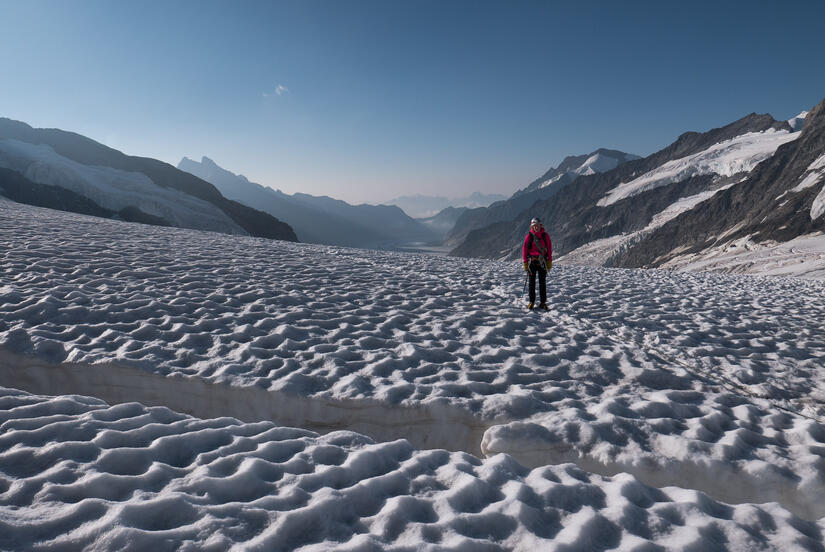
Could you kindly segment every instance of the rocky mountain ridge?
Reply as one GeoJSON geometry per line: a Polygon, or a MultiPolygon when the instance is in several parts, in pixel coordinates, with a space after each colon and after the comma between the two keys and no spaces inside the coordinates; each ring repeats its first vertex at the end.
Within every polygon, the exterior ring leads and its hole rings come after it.
{"type": "Polygon", "coordinates": [[[655,230],[644,240],[623,251],[609,262],[610,266],[678,266],[681,260],[702,257],[745,238],[754,243],[784,243],[799,237],[825,232],[825,187],[821,186],[825,178],[825,99],[807,114],[798,138],[779,147],[773,156],[759,164],[746,178],[719,192],[655,230]]]}
{"type": "MultiPolygon", "coordinates": [[[[519,246],[532,216],[542,217],[553,238],[555,258],[562,262],[608,266],[643,267],[665,262],[665,249],[682,247],[682,235],[687,236],[679,221],[685,221],[691,212],[713,199],[714,204],[740,189],[743,183],[759,177],[766,186],[771,176],[761,176],[771,162],[786,166],[798,147],[798,138],[816,126],[806,120],[804,132],[795,132],[788,121],[778,121],[769,115],[753,113],[725,126],[704,132],[688,132],[681,135],[669,146],[642,159],[631,160],[603,173],[579,176],[572,185],[568,184],[550,198],[538,201],[508,220],[502,220],[473,231],[452,251],[452,255],[493,258],[515,258],[520,254],[519,246]],[[649,250],[658,252],[651,258],[648,248],[654,238],[659,245],[649,250]],[[625,194],[627,185],[642,183],[625,194]]],[[[769,232],[767,226],[762,228],[761,237],[784,238],[814,229],[817,225],[797,221],[791,227],[774,218],[775,232],[769,232]]],[[[806,206],[811,209],[814,202],[811,190],[789,201],[783,212],[806,206]]],[[[813,162],[806,154],[789,172],[788,183],[813,162]]],[[[719,222],[734,213],[718,207],[712,216],[719,222]]],[[[818,151],[818,141],[807,138],[802,144],[813,152],[818,151]]],[[[778,190],[777,196],[787,191],[786,187],[778,190]]]]}
{"type": "Polygon", "coordinates": [[[36,129],[22,122],[0,118],[0,168],[5,169],[0,175],[0,191],[11,199],[49,207],[73,210],[131,221],[250,235],[260,237],[297,241],[294,231],[286,224],[270,215],[225,198],[214,186],[197,177],[155,159],[130,156],[76,133],[55,129],[36,129]]]}
{"type": "Polygon", "coordinates": [[[498,194],[485,194],[476,191],[468,196],[451,198],[441,196],[413,195],[400,196],[383,203],[387,205],[394,205],[399,207],[407,214],[416,219],[424,219],[432,217],[451,207],[457,209],[486,207],[495,202],[507,199],[507,196],[498,194]]]}
{"type": "Polygon", "coordinates": [[[299,239],[304,242],[367,248],[391,249],[398,245],[416,242],[433,242],[438,240],[438,233],[426,225],[408,216],[398,206],[380,205],[353,205],[333,198],[300,193],[288,194],[250,181],[246,178],[223,168],[205,155],[200,162],[184,157],[178,164],[178,168],[211,183],[225,196],[241,203],[264,211],[291,225],[295,230],[299,239]]]}
{"type": "Polygon", "coordinates": [[[619,151],[601,148],[584,155],[566,157],[557,167],[553,167],[526,187],[514,193],[509,199],[496,202],[485,208],[469,209],[463,213],[445,239],[445,246],[458,247],[472,231],[494,223],[508,221],[537,202],[551,198],[562,189],[583,175],[590,175],[609,170],[639,157],[619,151]]]}

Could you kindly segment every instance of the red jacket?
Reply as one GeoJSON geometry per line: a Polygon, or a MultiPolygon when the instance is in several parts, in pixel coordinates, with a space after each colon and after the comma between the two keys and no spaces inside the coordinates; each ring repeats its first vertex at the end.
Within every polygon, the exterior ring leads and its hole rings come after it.
{"type": "Polygon", "coordinates": [[[528,262],[530,257],[539,257],[546,256],[545,261],[552,261],[552,243],[550,237],[542,227],[540,230],[536,231],[531,230],[525,237],[523,247],[523,261],[528,262]],[[543,245],[547,255],[543,255],[539,245],[543,245]]]}

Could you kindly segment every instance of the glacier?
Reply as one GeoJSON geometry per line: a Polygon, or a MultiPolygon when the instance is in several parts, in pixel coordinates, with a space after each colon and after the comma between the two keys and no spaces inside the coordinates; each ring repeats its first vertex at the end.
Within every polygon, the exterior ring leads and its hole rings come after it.
{"type": "Polygon", "coordinates": [[[517,263],[321,246],[119,222],[0,201],[0,548],[15,550],[170,548],[185,550],[523,550],[620,549],[821,550],[825,541],[825,328],[825,273],[806,278],[558,266],[549,273],[549,313],[526,312],[521,296],[524,275],[517,263]]]}
{"type": "Polygon", "coordinates": [[[762,132],[750,132],[718,143],[700,152],[678,159],[666,162],[661,166],[630,181],[621,183],[599,200],[598,206],[607,206],[651,189],[682,181],[694,176],[712,174],[729,177],[737,174],[750,172],[759,163],[773,156],[778,147],[798,138],[801,132],[790,132],[783,130],[770,129],[762,132]]]}

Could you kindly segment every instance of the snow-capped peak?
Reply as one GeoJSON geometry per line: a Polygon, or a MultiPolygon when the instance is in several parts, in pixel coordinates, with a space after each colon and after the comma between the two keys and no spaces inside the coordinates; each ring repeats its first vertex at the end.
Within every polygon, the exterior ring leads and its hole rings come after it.
{"type": "Polygon", "coordinates": [[[807,111],[802,111],[796,116],[786,121],[790,125],[794,132],[801,130],[805,120],[809,112],[807,111]]]}
{"type": "Polygon", "coordinates": [[[590,157],[579,167],[572,172],[582,175],[590,175],[603,172],[614,169],[619,164],[619,160],[613,157],[606,156],[601,153],[596,153],[590,157]]]}
{"type": "MultiPolygon", "coordinates": [[[[561,172],[544,181],[539,187],[543,188],[561,180],[564,177],[568,175],[574,177],[591,175],[599,173],[603,173],[616,168],[621,163],[640,158],[639,156],[618,152],[614,152],[620,155],[620,157],[609,154],[610,150],[598,150],[590,155],[584,162],[573,168],[568,168],[565,172],[561,172]]],[[[559,168],[564,167],[564,162],[559,168]]]]}

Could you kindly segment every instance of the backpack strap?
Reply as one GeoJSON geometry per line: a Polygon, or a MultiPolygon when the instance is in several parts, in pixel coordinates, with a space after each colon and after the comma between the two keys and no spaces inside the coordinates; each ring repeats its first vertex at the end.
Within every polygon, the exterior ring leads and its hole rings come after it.
{"type": "MultiPolygon", "coordinates": [[[[548,259],[546,243],[544,239],[540,237],[538,241],[537,249],[539,250],[540,256],[546,260],[548,259]]],[[[530,246],[532,247],[534,239],[534,236],[532,232],[530,232],[530,241],[531,239],[530,246]]]]}

